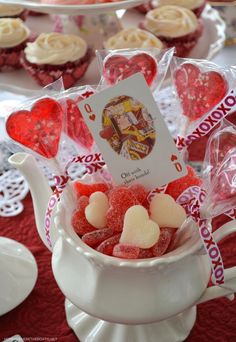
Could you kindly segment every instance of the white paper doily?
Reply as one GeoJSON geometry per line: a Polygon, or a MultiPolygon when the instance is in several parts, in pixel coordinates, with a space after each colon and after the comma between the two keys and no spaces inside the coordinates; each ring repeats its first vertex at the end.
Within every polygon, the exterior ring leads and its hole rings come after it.
{"type": "Polygon", "coordinates": [[[18,170],[12,169],[7,171],[0,176],[0,216],[8,217],[17,215],[23,211],[23,206],[21,200],[24,199],[29,190],[28,186],[26,182],[23,177],[18,170]]]}

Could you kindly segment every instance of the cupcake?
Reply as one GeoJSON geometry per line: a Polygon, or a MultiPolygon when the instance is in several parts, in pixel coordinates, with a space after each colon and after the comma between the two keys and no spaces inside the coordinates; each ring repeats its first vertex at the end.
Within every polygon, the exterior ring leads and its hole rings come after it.
{"type": "Polygon", "coordinates": [[[115,35],[111,37],[104,43],[104,47],[109,50],[133,48],[157,48],[161,49],[163,48],[163,44],[159,39],[149,32],[141,29],[135,28],[127,28],[122,30],[115,35]]]}
{"type": "Polygon", "coordinates": [[[203,30],[203,26],[201,20],[198,20],[196,16],[193,12],[188,9],[182,7],[174,6],[161,6],[147,13],[145,17],[145,21],[139,25],[140,27],[145,29],[152,33],[157,37],[164,43],[167,48],[175,47],[176,51],[176,55],[180,57],[186,57],[196,44],[201,35],[203,30]]]}
{"type": "Polygon", "coordinates": [[[25,20],[28,14],[28,11],[23,8],[22,6],[10,5],[4,5],[0,4],[0,18],[19,18],[23,20],[25,20]]]}
{"type": "Polygon", "coordinates": [[[53,82],[62,76],[65,88],[69,88],[72,86],[83,76],[87,69],[91,58],[91,54],[85,41],[78,36],[74,35],[64,34],[54,32],[54,33],[41,33],[34,42],[27,44],[22,57],[22,63],[25,69],[37,82],[40,86],[45,86],[53,82]]]}
{"type": "Polygon", "coordinates": [[[201,14],[204,9],[206,4],[206,0],[154,0],[152,4],[153,6],[153,8],[159,7],[165,5],[173,5],[183,7],[188,9],[194,12],[197,17],[200,17],[201,14]]]}
{"type": "Polygon", "coordinates": [[[20,58],[21,54],[25,47],[30,34],[30,30],[26,27],[21,19],[2,18],[4,19],[0,19],[0,71],[5,71],[17,69],[21,68],[20,58]]]}

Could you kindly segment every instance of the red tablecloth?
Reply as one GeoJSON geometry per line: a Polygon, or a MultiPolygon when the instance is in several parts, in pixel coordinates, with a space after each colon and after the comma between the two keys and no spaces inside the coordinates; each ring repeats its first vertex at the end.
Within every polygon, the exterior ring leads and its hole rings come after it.
{"type": "MultiPolygon", "coordinates": [[[[39,276],[35,288],[29,296],[23,303],[13,310],[0,318],[0,340],[19,333],[22,337],[31,337],[32,339],[37,337],[44,338],[45,341],[59,340],[61,342],[70,342],[77,341],[77,339],[67,324],[64,309],[64,297],[57,286],[52,274],[51,267],[50,254],[44,246],[37,234],[34,219],[31,198],[29,194],[24,201],[25,208],[23,212],[16,217],[10,218],[0,218],[1,235],[7,237],[14,239],[22,243],[29,248],[34,255],[37,261],[39,270],[39,276]]],[[[186,342],[236,342],[236,299],[232,302],[226,299],[218,299],[198,306],[198,312],[197,321],[190,335],[186,342]]],[[[222,249],[226,266],[231,266],[236,265],[236,236],[232,236],[222,243],[222,249]]],[[[130,342],[128,341],[119,341],[122,342],[130,342]]]]}

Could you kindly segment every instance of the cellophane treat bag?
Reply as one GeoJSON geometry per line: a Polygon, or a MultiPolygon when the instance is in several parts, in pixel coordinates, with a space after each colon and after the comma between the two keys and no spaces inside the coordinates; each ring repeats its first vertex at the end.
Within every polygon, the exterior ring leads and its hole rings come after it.
{"type": "Polygon", "coordinates": [[[218,108],[227,96],[235,96],[234,90],[236,86],[236,69],[233,67],[222,67],[210,61],[204,60],[186,59],[174,57],[171,62],[171,70],[172,82],[176,98],[177,122],[180,128],[180,135],[185,136],[196,128],[201,121],[208,116],[208,114],[214,111],[219,112],[213,114],[218,118],[221,114],[225,116],[227,114],[233,111],[234,106],[236,110],[235,104],[230,100],[222,104],[228,109],[218,108]]]}
{"type": "Polygon", "coordinates": [[[221,123],[220,127],[213,132],[208,141],[205,157],[203,171],[204,186],[206,190],[210,195],[209,199],[205,203],[205,207],[210,209],[214,216],[224,213],[226,213],[230,210],[236,208],[236,185],[235,181],[236,177],[236,126],[226,120],[221,123]]]}
{"type": "Polygon", "coordinates": [[[78,154],[80,153],[84,154],[89,152],[96,148],[95,146],[93,137],[89,129],[86,124],[78,106],[78,103],[88,97],[91,96],[97,92],[96,86],[84,85],[86,86],[76,87],[72,88],[62,93],[60,97],[65,104],[65,127],[64,132],[66,133],[67,137],[74,145],[76,149],[78,154]]]}
{"type": "Polygon", "coordinates": [[[148,85],[153,92],[160,89],[164,80],[172,57],[174,53],[174,49],[161,50],[156,48],[150,48],[140,49],[135,49],[99,50],[96,51],[98,65],[101,77],[100,84],[106,87],[114,85],[138,72],[143,74],[148,85]]]}

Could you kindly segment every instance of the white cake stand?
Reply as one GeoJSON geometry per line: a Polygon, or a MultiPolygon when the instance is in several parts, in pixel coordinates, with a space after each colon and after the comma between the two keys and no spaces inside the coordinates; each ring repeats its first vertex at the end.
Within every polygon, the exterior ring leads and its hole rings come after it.
{"type": "Polygon", "coordinates": [[[0,4],[10,4],[23,6],[28,9],[38,12],[50,14],[78,15],[96,15],[114,11],[121,9],[126,9],[134,7],[139,5],[145,2],[145,0],[126,0],[114,2],[101,3],[97,4],[81,5],[60,5],[44,4],[39,0],[0,0],[0,4]]]}
{"type": "Polygon", "coordinates": [[[0,279],[1,277],[0,286],[0,316],[8,312],[13,309],[25,300],[30,293],[34,287],[37,278],[38,272],[36,261],[30,251],[23,245],[16,241],[4,237],[0,237],[0,279]]]}

